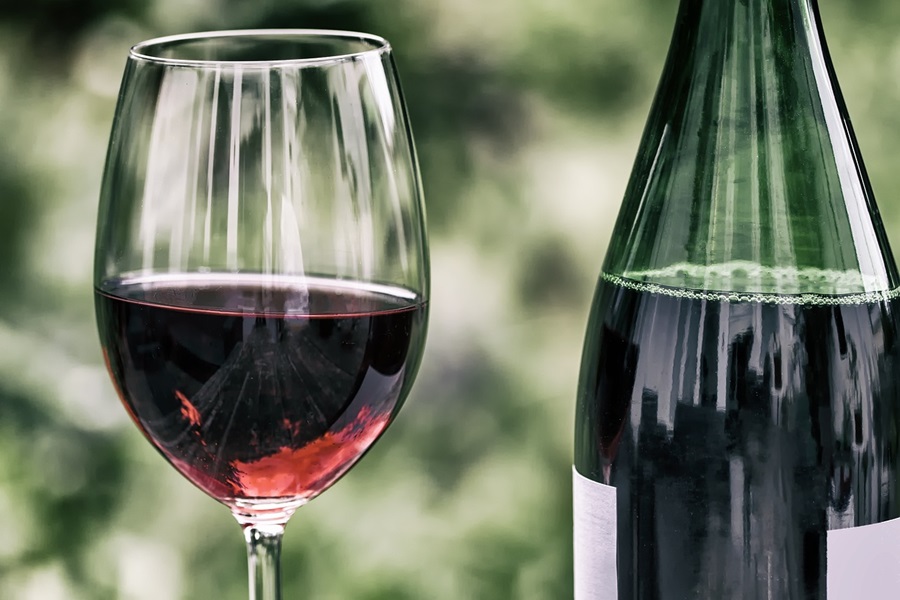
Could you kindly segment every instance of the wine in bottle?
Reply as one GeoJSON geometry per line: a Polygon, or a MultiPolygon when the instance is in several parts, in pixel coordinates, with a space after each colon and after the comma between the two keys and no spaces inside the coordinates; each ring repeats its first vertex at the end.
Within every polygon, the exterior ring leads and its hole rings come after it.
{"type": "Polygon", "coordinates": [[[594,297],[585,342],[576,409],[574,486],[575,600],[889,600],[900,594],[900,281],[825,45],[816,0],[682,0],[668,57],[594,297]]]}

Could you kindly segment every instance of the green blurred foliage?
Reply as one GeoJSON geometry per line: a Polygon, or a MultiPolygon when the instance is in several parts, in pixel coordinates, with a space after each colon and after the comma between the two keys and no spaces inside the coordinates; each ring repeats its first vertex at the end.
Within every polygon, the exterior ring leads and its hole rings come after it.
{"type": "MultiPolygon", "coordinates": [[[[165,465],[127,420],[106,377],[95,335],[90,281],[96,200],[117,88],[128,46],[148,37],[194,30],[260,27],[321,27],[372,31],[393,41],[422,162],[433,254],[433,308],[429,343],[419,379],[397,423],[347,478],[295,515],[284,542],[285,597],[328,599],[531,599],[571,598],[571,424],[583,329],[590,295],[665,53],[676,8],[675,0],[400,0],[391,3],[356,0],[8,0],[0,9],[0,306],[0,600],[247,598],[245,557],[239,529],[228,514],[165,465]]],[[[900,181],[894,158],[900,151],[900,76],[900,4],[886,0],[830,0],[822,9],[833,56],[891,237],[900,239],[900,204],[891,193],[900,181]]]]}

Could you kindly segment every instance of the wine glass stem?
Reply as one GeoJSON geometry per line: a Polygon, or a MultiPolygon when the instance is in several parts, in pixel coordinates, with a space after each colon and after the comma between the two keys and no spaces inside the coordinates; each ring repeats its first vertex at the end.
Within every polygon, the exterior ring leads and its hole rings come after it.
{"type": "Polygon", "coordinates": [[[281,600],[280,557],[284,525],[279,524],[253,525],[244,526],[244,531],[248,552],[248,561],[250,600],[281,600]]]}

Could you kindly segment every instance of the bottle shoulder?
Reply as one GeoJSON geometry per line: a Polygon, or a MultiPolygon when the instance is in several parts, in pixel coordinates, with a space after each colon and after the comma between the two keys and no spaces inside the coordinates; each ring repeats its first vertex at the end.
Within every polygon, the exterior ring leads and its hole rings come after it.
{"type": "Polygon", "coordinates": [[[768,272],[766,277],[750,278],[757,286],[725,289],[771,293],[812,293],[805,283],[824,279],[838,282],[839,294],[890,290],[900,284],[900,279],[816,16],[799,11],[774,11],[768,2],[685,3],[627,189],[604,266],[606,272],[631,278],[630,273],[641,273],[664,286],[666,274],[687,266],[702,271],[704,280],[718,281],[717,268],[768,272]],[[820,274],[814,277],[782,276],[786,273],[820,274]]]}

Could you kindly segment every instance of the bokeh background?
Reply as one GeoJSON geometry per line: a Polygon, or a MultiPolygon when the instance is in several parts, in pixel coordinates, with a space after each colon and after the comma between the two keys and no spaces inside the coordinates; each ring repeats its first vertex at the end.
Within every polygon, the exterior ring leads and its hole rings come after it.
{"type": "MultiPolygon", "coordinates": [[[[386,36],[394,45],[417,139],[426,191],[433,260],[433,305],[429,342],[420,377],[398,421],[348,477],[295,515],[285,538],[284,578],[286,598],[383,600],[430,599],[571,599],[571,433],[577,372],[588,303],[669,41],[676,0],[88,0],[2,0],[0,15],[0,600],[247,598],[243,537],[228,512],[182,479],[142,439],[121,408],[103,369],[95,333],[90,281],[96,205],[106,143],[127,47],[144,38],[189,31],[253,27],[322,27],[371,31],[386,36]]],[[[900,204],[894,194],[900,183],[900,4],[893,0],[823,0],[821,8],[834,58],[889,233],[900,244],[900,204]]]]}

